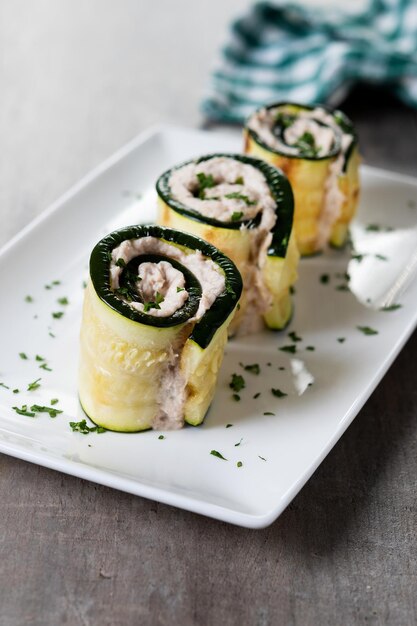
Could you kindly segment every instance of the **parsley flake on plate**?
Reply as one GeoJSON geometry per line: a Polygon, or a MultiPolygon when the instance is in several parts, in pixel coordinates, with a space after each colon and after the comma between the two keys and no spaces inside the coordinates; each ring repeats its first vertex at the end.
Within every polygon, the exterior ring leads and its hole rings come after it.
{"type": "Polygon", "coordinates": [[[280,351],[287,352],[293,354],[295,354],[297,350],[297,347],[294,343],[294,345],[290,345],[284,346],[279,348],[280,351]]]}
{"type": "Polygon", "coordinates": [[[27,392],[28,391],[33,391],[37,389],[41,386],[39,381],[43,380],[40,378],[39,378],[37,379],[31,383],[28,384],[27,392]]]}
{"type": "Polygon", "coordinates": [[[211,450],[210,454],[222,460],[228,461],[226,460],[229,460],[225,458],[221,453],[216,450],[211,450]]]}
{"type": "Polygon", "coordinates": [[[62,410],[56,409],[52,407],[44,406],[35,404],[30,407],[30,410],[38,413],[42,413],[44,412],[48,413],[51,418],[54,418],[59,414],[63,412],[62,410]]]}
{"type": "Polygon", "coordinates": [[[20,415],[31,417],[35,417],[35,413],[30,411],[28,411],[28,409],[27,405],[24,405],[20,408],[15,406],[11,408],[16,411],[15,412],[20,415]]]}
{"type": "Polygon", "coordinates": [[[271,392],[275,397],[282,398],[287,396],[288,394],[284,392],[279,389],[277,389],[271,388],[271,392]]]}
{"type": "Polygon", "coordinates": [[[89,427],[85,419],[78,422],[68,422],[73,432],[78,432],[82,434],[86,435],[90,433],[95,432],[99,434],[106,432],[107,430],[105,427],[97,426],[89,427]]]}
{"type": "Polygon", "coordinates": [[[231,382],[229,383],[229,387],[234,391],[237,393],[244,389],[246,385],[244,379],[241,375],[234,373],[233,372],[231,382]]]}
{"type": "Polygon", "coordinates": [[[261,370],[260,367],[260,365],[258,363],[246,365],[241,362],[239,364],[244,370],[254,374],[257,375],[259,375],[261,370]]]}
{"type": "Polygon", "coordinates": [[[368,326],[357,326],[357,329],[365,335],[369,336],[378,334],[378,331],[368,326]]]}

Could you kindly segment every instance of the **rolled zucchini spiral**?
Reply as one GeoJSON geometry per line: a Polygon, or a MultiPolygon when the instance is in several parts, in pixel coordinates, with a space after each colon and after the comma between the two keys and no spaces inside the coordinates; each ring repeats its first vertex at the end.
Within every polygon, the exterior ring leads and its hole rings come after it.
{"type": "Polygon", "coordinates": [[[328,243],[336,247],[341,247],[347,238],[349,224],[355,214],[359,193],[359,156],[357,136],[350,120],[340,110],[331,111],[322,107],[312,107],[291,103],[276,103],[255,111],[248,120],[244,131],[245,141],[245,153],[259,157],[283,170],[290,181],[293,189],[295,205],[294,225],[300,254],[307,255],[321,251],[328,243]]]}
{"type": "Polygon", "coordinates": [[[160,429],[180,428],[186,422],[196,426],[202,422],[212,399],[227,337],[227,330],[238,304],[242,288],[241,277],[235,265],[213,246],[191,235],[156,226],[140,225],[115,231],[100,241],[92,251],[90,262],[90,279],[86,287],[82,322],[79,379],[79,397],[85,413],[97,424],[113,431],[134,432],[151,428],[160,429]]]}
{"type": "Polygon", "coordinates": [[[232,322],[230,334],[237,332],[245,334],[259,330],[264,324],[273,329],[283,329],[292,315],[290,288],[297,278],[298,253],[293,232],[293,196],[289,182],[281,171],[258,159],[236,154],[210,154],[181,164],[163,173],[158,180],[156,186],[159,201],[158,220],[160,224],[192,233],[212,243],[233,260],[241,273],[244,285],[240,309],[232,322]]]}

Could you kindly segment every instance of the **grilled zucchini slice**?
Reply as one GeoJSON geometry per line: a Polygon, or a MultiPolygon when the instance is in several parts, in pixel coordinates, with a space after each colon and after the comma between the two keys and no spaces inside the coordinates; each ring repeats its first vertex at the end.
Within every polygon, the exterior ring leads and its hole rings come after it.
{"type": "Polygon", "coordinates": [[[90,261],[90,276],[85,293],[82,324],[79,378],[79,396],[84,411],[92,421],[106,429],[123,432],[134,432],[153,428],[162,429],[179,428],[186,422],[196,426],[202,422],[212,399],[227,337],[227,330],[238,304],[242,289],[241,277],[233,262],[211,245],[194,236],[158,226],[140,225],[115,231],[100,241],[93,250],[90,261]],[[175,288],[175,279],[182,285],[175,288]],[[149,301],[149,289],[153,297],[149,301]]]}
{"type": "Polygon", "coordinates": [[[244,152],[257,157],[282,169],[290,181],[293,189],[295,204],[294,224],[298,247],[303,256],[322,251],[326,244],[338,247],[343,246],[347,239],[349,224],[356,211],[359,195],[359,156],[357,135],[351,122],[341,111],[290,103],[275,103],[257,110],[249,118],[244,130],[244,152]]]}
{"type": "Polygon", "coordinates": [[[293,196],[289,182],[281,171],[258,159],[238,154],[221,154],[205,155],[178,165],[162,174],[156,184],[158,196],[158,223],[194,234],[212,243],[234,261],[242,276],[244,286],[240,308],[231,325],[230,335],[238,331],[243,334],[257,330],[265,324],[272,329],[282,329],[287,325],[292,313],[290,289],[297,278],[298,253],[293,232],[293,196]]]}

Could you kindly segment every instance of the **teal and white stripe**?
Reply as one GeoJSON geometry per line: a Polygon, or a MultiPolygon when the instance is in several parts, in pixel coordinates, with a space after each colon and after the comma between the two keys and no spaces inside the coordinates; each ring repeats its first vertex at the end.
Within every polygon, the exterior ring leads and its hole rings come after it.
{"type": "Polygon", "coordinates": [[[296,101],[307,104],[326,103],[335,106],[342,100],[353,84],[359,81],[375,84],[389,84],[402,100],[417,107],[417,0],[368,0],[367,9],[355,14],[342,13],[338,2],[319,10],[279,0],[272,3],[256,3],[247,15],[239,19],[231,26],[229,42],[223,49],[212,76],[210,88],[202,107],[207,118],[222,121],[242,121],[257,107],[277,101],[296,101]]]}

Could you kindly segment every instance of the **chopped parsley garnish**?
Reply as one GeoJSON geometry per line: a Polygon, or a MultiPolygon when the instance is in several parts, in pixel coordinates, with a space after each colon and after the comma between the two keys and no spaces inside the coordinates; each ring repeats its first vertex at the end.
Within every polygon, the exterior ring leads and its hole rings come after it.
{"type": "Polygon", "coordinates": [[[19,356],[22,360],[28,360],[28,358],[26,354],[27,353],[21,352],[20,351],[19,356]]]}
{"type": "Polygon", "coordinates": [[[118,258],[116,262],[115,261],[115,265],[121,268],[125,268],[126,267],[126,263],[123,258],[118,258]]]}
{"type": "Polygon", "coordinates": [[[15,394],[20,393],[20,391],[17,387],[16,389],[13,389],[13,393],[15,394]]]}
{"type": "Polygon", "coordinates": [[[88,282],[84,281],[82,283],[82,287],[84,290],[87,286],[87,283],[88,282]]]}
{"type": "Polygon", "coordinates": [[[215,450],[211,450],[210,454],[220,459],[227,461],[227,459],[219,452],[215,450]]]}
{"type": "Polygon", "coordinates": [[[320,277],[320,282],[323,284],[328,284],[330,280],[330,275],[328,274],[322,274],[320,277]]]}
{"type": "Polygon", "coordinates": [[[158,436],[158,440],[164,440],[165,438],[165,436],[161,434],[161,435],[158,436]]]}
{"type": "Polygon", "coordinates": [[[95,432],[99,434],[106,432],[107,429],[100,426],[89,427],[85,419],[78,422],[68,422],[73,432],[78,432],[86,435],[92,432],[95,432]]]}
{"type": "Polygon", "coordinates": [[[59,319],[63,317],[64,313],[65,312],[59,311],[61,312],[54,312],[52,313],[52,317],[55,319],[59,319]]]}
{"type": "Polygon", "coordinates": [[[48,413],[51,418],[55,418],[58,414],[62,413],[63,411],[51,407],[45,406],[43,406],[35,404],[30,407],[30,410],[36,412],[40,413],[44,412],[48,413]]]}
{"type": "Polygon", "coordinates": [[[357,262],[361,262],[366,255],[364,254],[363,254],[356,253],[351,255],[351,259],[357,261],[357,262]]]}
{"type": "Polygon", "coordinates": [[[27,295],[25,298],[25,302],[30,303],[34,302],[33,301],[33,297],[31,295],[27,295]]]}
{"type": "Polygon", "coordinates": [[[158,292],[156,292],[154,301],[146,302],[142,303],[144,304],[144,312],[148,312],[151,308],[157,309],[161,309],[160,304],[166,299],[158,292]]]}
{"type": "Polygon", "coordinates": [[[256,202],[251,200],[248,196],[239,192],[232,192],[224,195],[225,199],[234,199],[243,201],[247,206],[251,206],[256,205],[256,202]]]}
{"type": "Polygon", "coordinates": [[[234,222],[238,221],[242,218],[243,214],[244,213],[240,211],[238,212],[233,212],[231,216],[231,221],[234,222]]]}
{"type": "Polygon", "coordinates": [[[177,293],[184,291],[185,291],[185,288],[181,287],[177,287],[177,293]]]}
{"type": "Polygon", "coordinates": [[[383,261],[388,261],[388,257],[385,256],[381,254],[375,254],[375,258],[376,258],[383,261]]]}
{"type": "Polygon", "coordinates": [[[235,373],[232,374],[232,379],[229,385],[230,388],[234,391],[238,393],[239,392],[246,387],[244,378],[240,375],[235,373]]]}
{"type": "Polygon", "coordinates": [[[264,412],[263,415],[268,416],[275,416],[275,413],[271,412],[267,411],[269,412],[264,412]]]}
{"type": "Polygon", "coordinates": [[[259,375],[261,370],[259,364],[255,363],[256,364],[252,364],[244,365],[243,363],[239,363],[242,368],[246,371],[247,371],[256,375],[259,375]]]}
{"type": "Polygon", "coordinates": [[[116,294],[126,298],[127,301],[130,302],[132,301],[132,297],[131,292],[128,287],[119,287],[119,288],[115,290],[115,292],[116,294]]]}
{"type": "Polygon", "coordinates": [[[241,399],[239,395],[240,394],[235,393],[233,395],[232,393],[232,398],[236,401],[240,401],[241,399]]]}
{"type": "Polygon", "coordinates": [[[198,197],[201,199],[205,199],[205,191],[207,188],[211,188],[215,186],[215,182],[212,174],[207,175],[202,172],[196,174],[199,183],[198,192],[198,197]]]}
{"type": "Polygon", "coordinates": [[[39,378],[37,379],[31,383],[28,384],[27,392],[28,391],[33,391],[37,389],[41,386],[39,383],[40,380],[41,382],[41,378],[39,378]]]}
{"type": "Polygon", "coordinates": [[[244,185],[244,180],[242,176],[238,176],[240,177],[237,177],[234,183],[235,184],[244,185]]]}
{"type": "Polygon", "coordinates": [[[290,345],[284,346],[279,348],[280,351],[289,352],[287,353],[295,354],[297,350],[297,346],[294,344],[295,345],[290,345]]]}
{"type": "Polygon", "coordinates": [[[276,124],[281,126],[285,129],[292,125],[294,122],[294,116],[282,112],[278,112],[275,119],[276,124]]]}
{"type": "Polygon", "coordinates": [[[259,458],[264,461],[268,460],[267,459],[259,455],[258,454],[258,458],[259,458]]]}
{"type": "Polygon", "coordinates": [[[345,337],[340,337],[336,339],[338,340],[337,341],[340,343],[344,343],[346,339],[345,337]]]}
{"type": "Polygon", "coordinates": [[[10,389],[11,388],[2,382],[0,382],[0,387],[2,387],[6,389],[10,389]]]}
{"type": "Polygon", "coordinates": [[[378,334],[378,331],[368,326],[357,326],[357,329],[365,335],[371,336],[369,335],[374,335],[378,334]]]}
{"type": "Polygon", "coordinates": [[[288,394],[284,392],[279,389],[277,389],[271,388],[271,393],[276,397],[281,398],[287,396],[288,394]]]}
{"type": "Polygon", "coordinates": [[[69,304],[69,301],[67,297],[60,297],[62,298],[58,298],[57,301],[59,304],[65,306],[69,304]]]}
{"type": "Polygon", "coordinates": [[[289,338],[294,342],[298,342],[303,340],[302,339],[301,337],[297,335],[296,331],[293,331],[288,333],[289,338]]]}
{"type": "Polygon", "coordinates": [[[234,427],[233,426],[233,424],[229,423],[227,425],[226,423],[226,428],[234,427]]]}
{"type": "Polygon", "coordinates": [[[52,371],[51,367],[50,369],[46,363],[42,363],[39,367],[39,368],[44,370],[47,371],[51,372],[52,371]]]}
{"type": "Polygon", "coordinates": [[[256,392],[258,393],[254,394],[253,399],[257,399],[261,394],[261,392],[256,392]]]}
{"type": "Polygon", "coordinates": [[[36,355],[35,358],[35,360],[40,362],[45,361],[46,361],[46,358],[43,357],[39,355],[36,355]]]}
{"type": "Polygon", "coordinates": [[[310,345],[306,347],[306,350],[311,351],[315,351],[315,347],[310,345]]]}
{"type": "Polygon", "coordinates": [[[299,149],[300,155],[308,157],[314,157],[318,155],[319,149],[316,145],[315,139],[312,133],[305,131],[302,135],[298,137],[297,141],[291,145],[299,149]]]}
{"type": "Polygon", "coordinates": [[[372,224],[368,224],[365,229],[368,232],[378,232],[381,230],[381,226],[377,224],[371,223],[372,224]]]}
{"type": "Polygon", "coordinates": [[[57,280],[55,280],[50,283],[51,284],[46,284],[44,287],[45,289],[50,290],[55,286],[57,286],[61,284],[61,281],[57,280]]]}
{"type": "Polygon", "coordinates": [[[336,290],[345,292],[349,291],[349,289],[348,285],[344,284],[341,284],[335,287],[336,290]]]}
{"type": "Polygon", "coordinates": [[[239,442],[234,444],[235,448],[236,447],[240,446],[243,440],[243,438],[241,438],[239,442]]]}
{"type": "Polygon", "coordinates": [[[240,461],[237,462],[237,467],[239,468],[243,466],[243,463],[240,461]]]}
{"type": "Polygon", "coordinates": [[[52,405],[56,405],[59,401],[60,400],[56,398],[52,398],[54,399],[51,399],[50,404],[52,405]]]}
{"type": "Polygon", "coordinates": [[[50,337],[55,338],[55,336],[50,330],[48,333],[50,337]]]}
{"type": "Polygon", "coordinates": [[[397,310],[400,308],[402,308],[402,305],[400,304],[391,304],[393,305],[386,306],[380,309],[381,311],[385,312],[389,312],[397,310]]]}
{"type": "Polygon", "coordinates": [[[28,409],[27,405],[23,405],[21,408],[17,407],[12,407],[16,412],[17,414],[30,417],[35,417],[35,413],[33,412],[28,411],[28,409]]]}

